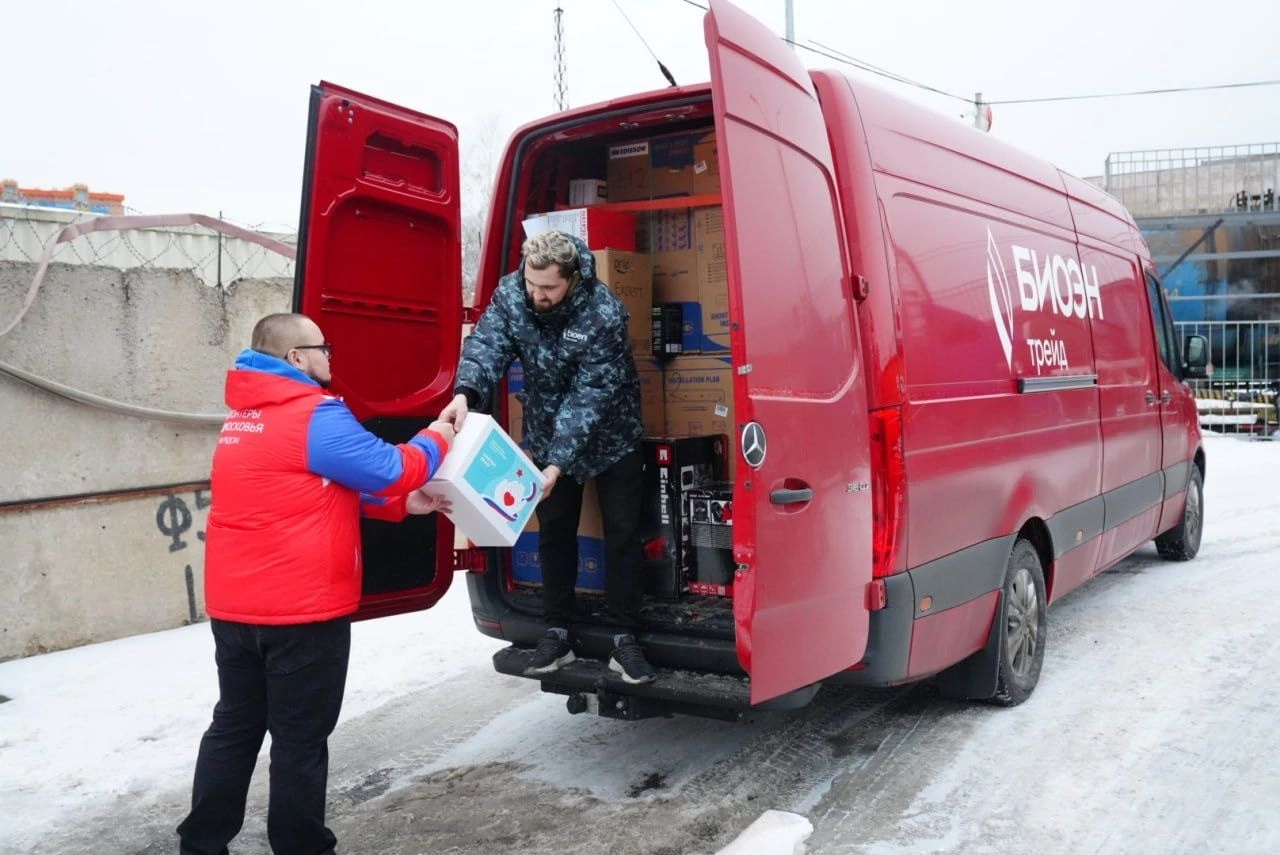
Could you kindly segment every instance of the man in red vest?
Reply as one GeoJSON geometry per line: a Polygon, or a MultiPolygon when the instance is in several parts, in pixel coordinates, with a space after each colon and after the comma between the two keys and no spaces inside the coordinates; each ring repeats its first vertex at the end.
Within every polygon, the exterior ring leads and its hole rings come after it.
{"type": "Polygon", "coordinates": [[[272,736],[267,830],[273,852],[332,853],[337,839],[325,823],[329,736],[336,725],[343,699],[350,647],[350,616],[358,607],[362,580],[360,516],[397,521],[409,513],[428,513],[448,506],[417,491],[436,472],[455,434],[450,423],[436,421],[401,446],[387,443],[365,429],[341,400],[327,393],[332,349],[315,322],[300,314],[272,314],[257,322],[249,349],[241,353],[227,376],[225,398],[230,409],[212,458],[212,502],[206,530],[205,603],[215,641],[220,696],[201,743],[195,770],[191,812],[178,827],[181,853],[224,853],[242,826],[250,780],[266,732],[272,736]]]}

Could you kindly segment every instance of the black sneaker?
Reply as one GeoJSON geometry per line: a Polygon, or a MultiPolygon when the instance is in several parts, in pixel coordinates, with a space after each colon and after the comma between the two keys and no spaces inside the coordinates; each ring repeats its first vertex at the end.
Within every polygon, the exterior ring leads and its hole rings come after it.
{"type": "Polygon", "coordinates": [[[641,684],[650,683],[656,680],[656,673],[646,660],[640,646],[631,635],[616,635],[614,639],[615,647],[609,662],[609,668],[620,675],[625,682],[632,684],[641,684]]]}
{"type": "Polygon", "coordinates": [[[551,628],[539,642],[528,664],[524,670],[524,674],[544,674],[553,672],[573,662],[576,658],[567,639],[567,630],[551,628]]]}

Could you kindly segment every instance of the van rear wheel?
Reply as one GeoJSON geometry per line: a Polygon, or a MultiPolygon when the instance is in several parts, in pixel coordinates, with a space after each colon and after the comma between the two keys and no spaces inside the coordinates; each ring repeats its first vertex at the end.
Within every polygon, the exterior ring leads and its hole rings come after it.
{"type": "Polygon", "coordinates": [[[1155,542],[1159,555],[1166,560],[1185,561],[1194,558],[1199,550],[1203,528],[1203,477],[1198,466],[1192,464],[1187,486],[1184,513],[1178,525],[1156,538],[1155,542]]]}
{"type": "Polygon", "coordinates": [[[1046,588],[1039,554],[1030,542],[1021,538],[1015,543],[1007,565],[998,628],[1000,635],[997,686],[991,701],[1002,706],[1017,706],[1029,697],[1038,683],[1045,651],[1046,588]]]}

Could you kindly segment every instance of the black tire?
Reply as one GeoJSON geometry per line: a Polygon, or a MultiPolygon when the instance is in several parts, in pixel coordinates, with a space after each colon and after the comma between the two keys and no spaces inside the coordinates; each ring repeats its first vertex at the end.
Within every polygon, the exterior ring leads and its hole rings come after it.
{"type": "Polygon", "coordinates": [[[1007,563],[1000,611],[998,616],[999,646],[999,666],[996,690],[990,701],[1001,706],[1014,706],[1022,703],[1032,694],[1039,680],[1045,651],[1046,588],[1039,554],[1029,541],[1018,538],[1007,563]]]}
{"type": "Polygon", "coordinates": [[[1203,477],[1198,467],[1193,462],[1186,492],[1186,502],[1183,515],[1178,524],[1155,539],[1157,550],[1160,556],[1166,560],[1179,561],[1190,560],[1196,556],[1200,548],[1203,529],[1204,502],[1203,497],[1203,477]]]}

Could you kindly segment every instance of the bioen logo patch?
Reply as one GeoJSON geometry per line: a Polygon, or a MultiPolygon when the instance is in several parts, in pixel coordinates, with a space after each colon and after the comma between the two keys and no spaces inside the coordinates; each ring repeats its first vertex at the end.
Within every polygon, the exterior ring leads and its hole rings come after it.
{"type": "Polygon", "coordinates": [[[609,147],[608,154],[609,159],[618,159],[649,154],[649,144],[647,140],[643,142],[617,145],[609,147]]]}
{"type": "MultiPolygon", "coordinates": [[[[1045,254],[1042,264],[1038,251],[1013,243],[1010,248],[1014,266],[1018,308],[1024,312],[1058,315],[1069,319],[1104,318],[1096,266],[1083,267],[1076,258],[1055,253],[1045,254]]],[[[996,331],[1011,370],[1015,334],[1014,291],[992,232],[988,227],[987,254],[987,283],[996,331]]]]}

